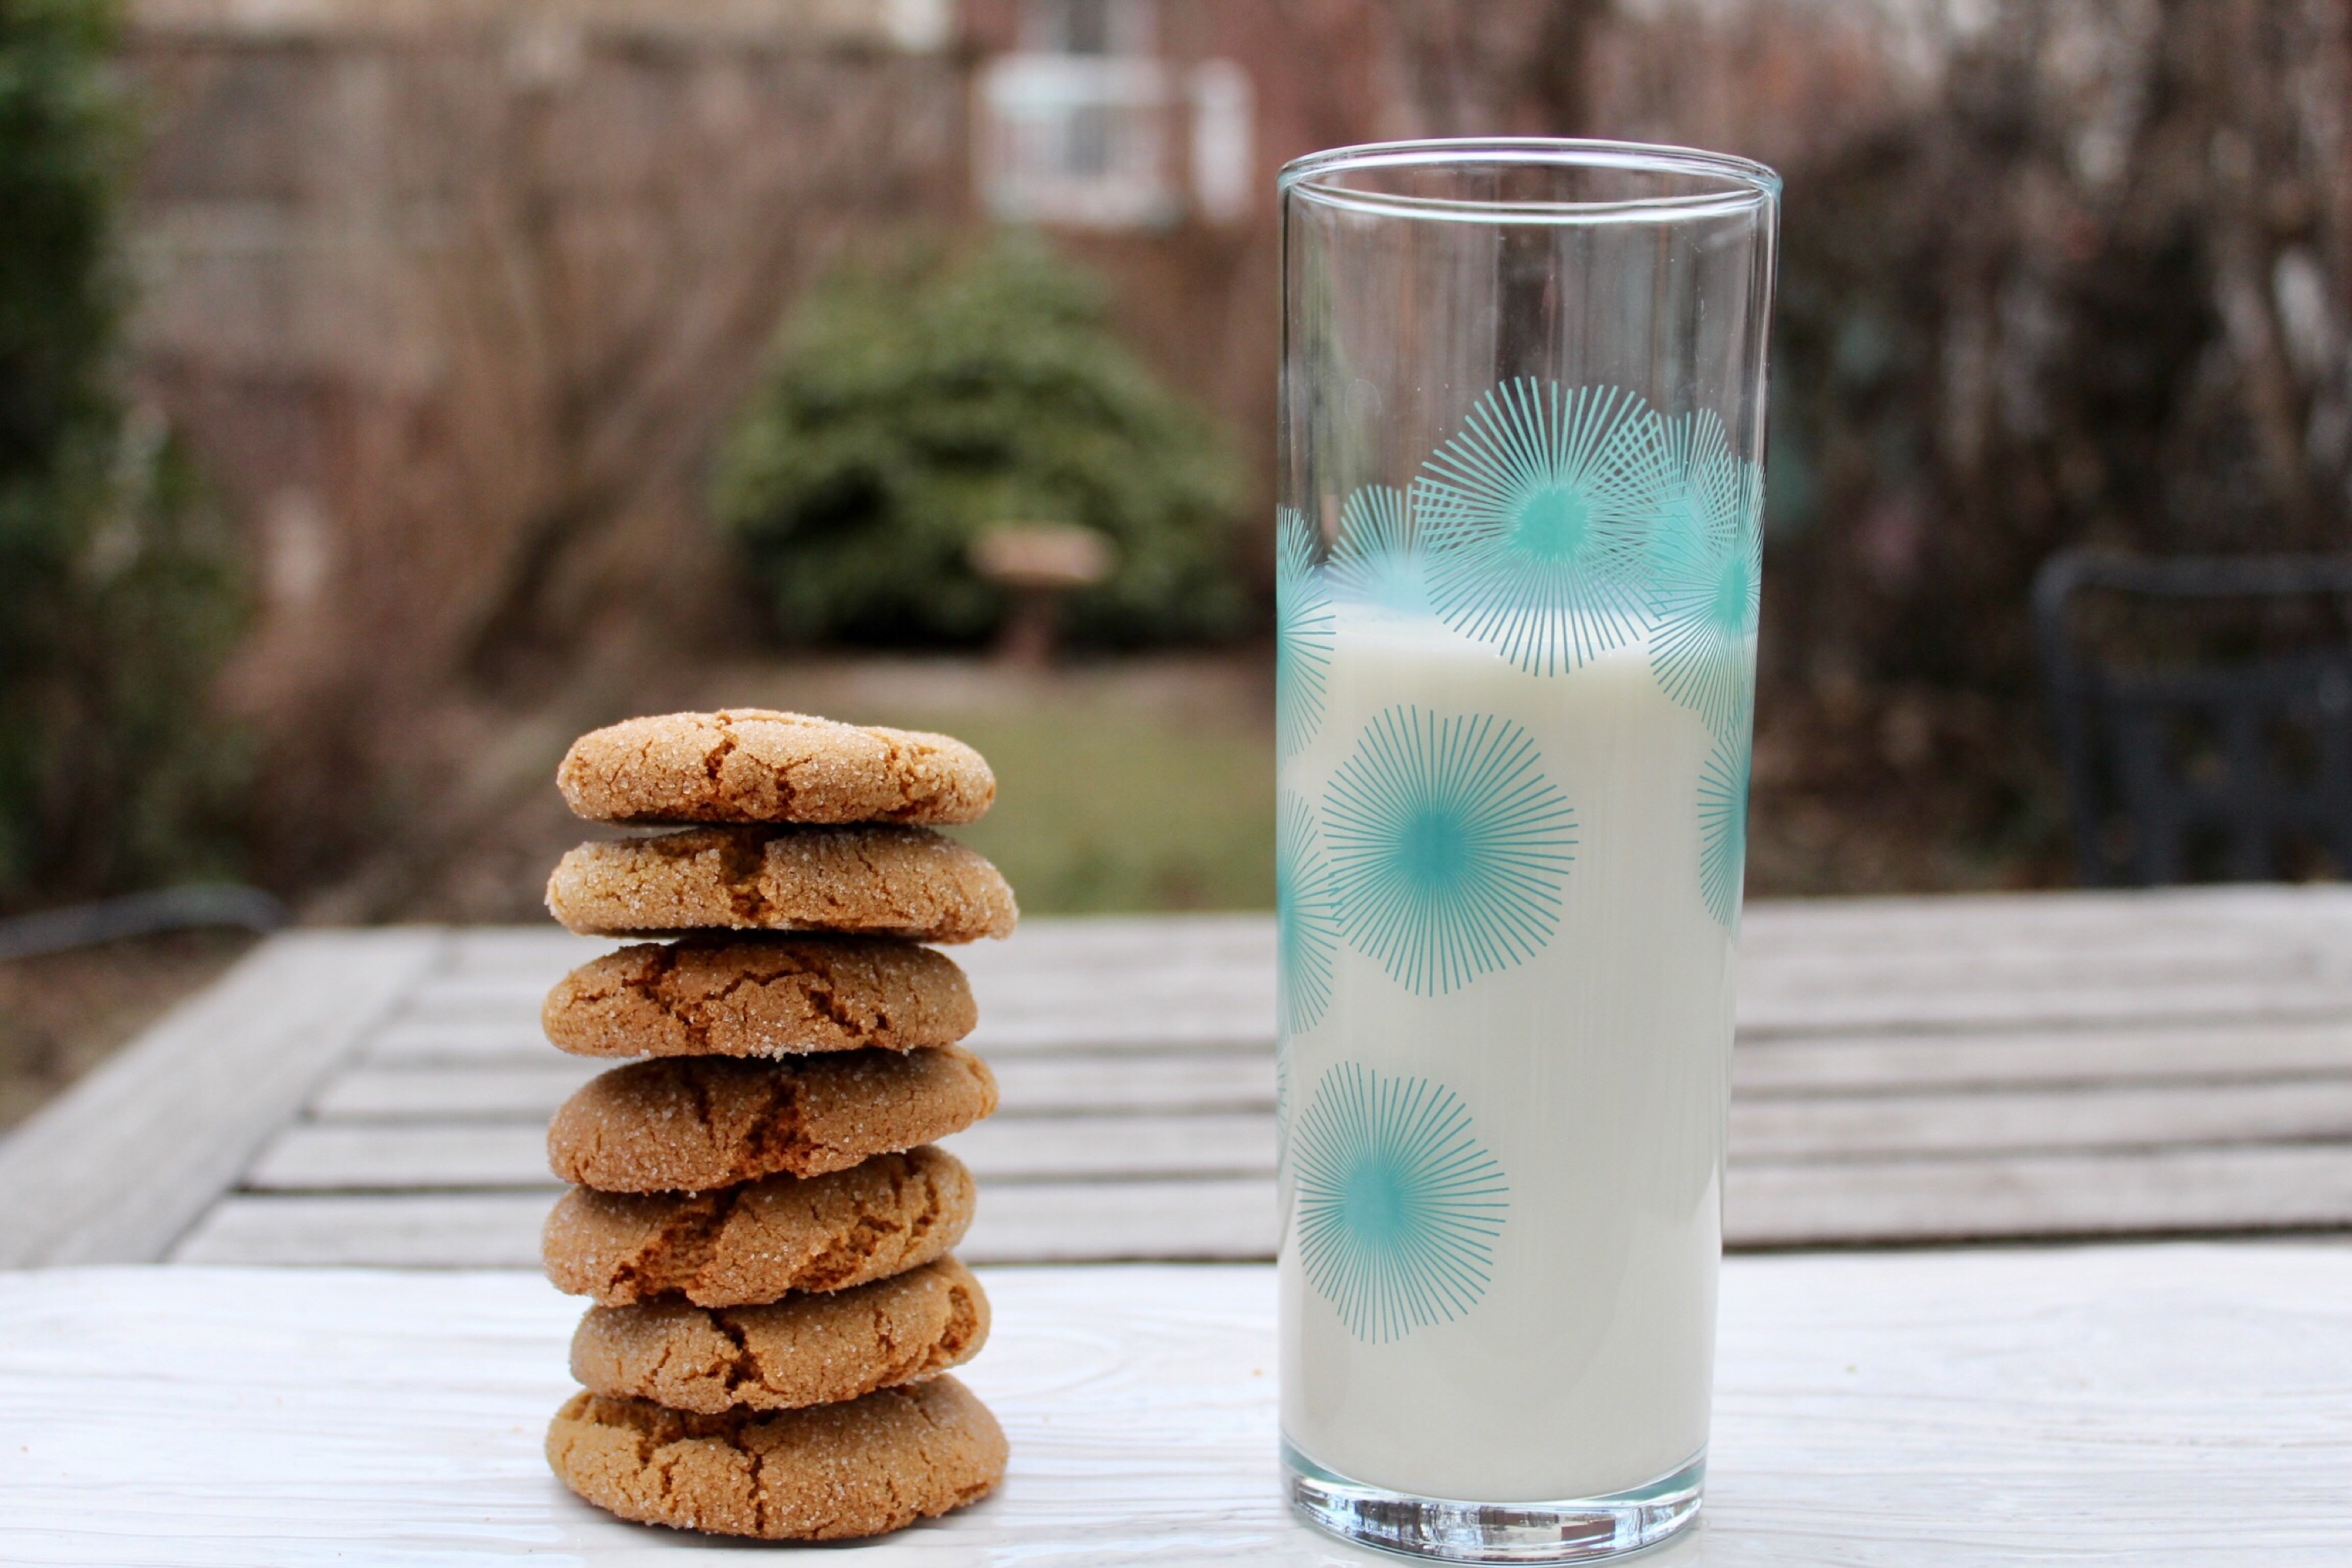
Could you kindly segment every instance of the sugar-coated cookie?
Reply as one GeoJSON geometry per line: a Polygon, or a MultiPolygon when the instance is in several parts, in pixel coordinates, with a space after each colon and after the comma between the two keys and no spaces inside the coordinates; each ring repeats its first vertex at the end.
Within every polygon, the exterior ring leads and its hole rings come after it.
{"type": "Polygon", "coordinates": [[[971,1358],[985,1342],[990,1321],[987,1299],[979,1283],[960,1261],[950,1256],[907,1273],[838,1292],[793,1295],[771,1305],[712,1310],[671,1301],[589,1310],[572,1340],[572,1374],[596,1394],[648,1399],[669,1408],[717,1415],[733,1409],[776,1410],[834,1403],[930,1378],[971,1358]]]}
{"type": "Polygon", "coordinates": [[[880,1154],[847,1170],[808,1179],[775,1175],[744,1185],[696,1194],[625,1194],[574,1188],[558,1201],[542,1233],[546,1274],[559,1289],[614,1307],[677,1294],[701,1307],[727,1307],[775,1302],[793,1290],[833,1291],[905,1272],[945,1255],[961,1239],[975,1212],[975,1188],[969,1171],[950,1153],[929,1145],[902,1154],[880,1154]]]}
{"type": "Polygon", "coordinates": [[[908,1387],[883,1389],[849,1402],[771,1414],[703,1415],[669,1409],[643,1400],[576,1394],[553,1417],[545,1446],[555,1475],[582,1498],[627,1520],[716,1533],[776,1540],[840,1540],[880,1534],[977,1500],[992,1490],[1003,1476],[1008,1450],[1003,1432],[985,1406],[951,1375],[908,1387]]]}
{"type": "Polygon", "coordinates": [[[639,839],[587,843],[565,854],[547,885],[547,906],[561,922],[578,932],[614,935],[714,929],[840,931],[948,943],[1011,935],[1018,909],[1003,877],[978,852],[927,828],[891,826],[698,828],[639,839]]]}
{"type": "Polygon", "coordinates": [[[730,1185],[779,1173],[809,1178],[847,1169],[877,1153],[908,1150],[959,1131],[992,1112],[998,1100],[994,1077],[979,1057],[952,1045],[905,1053],[869,1051],[761,1061],[725,1058],[662,1058],[611,1069],[583,1087],[558,1110],[548,1136],[551,1169],[564,1181],[615,1194],[692,1191],[730,1185]]]}
{"type": "Polygon", "coordinates": [[[985,761],[971,747],[946,735],[845,724],[815,717],[763,709],[644,716],[593,731],[574,742],[559,767],[558,788],[577,816],[609,822],[962,824],[978,819],[992,802],[996,784],[985,761]]]}
{"type": "Polygon", "coordinates": [[[541,1014],[547,1038],[561,1048],[583,1057],[696,1056],[770,1057],[875,1047],[897,1051],[953,1044],[973,1029],[978,1015],[965,974],[946,956],[913,943],[882,938],[704,935],[671,943],[637,943],[603,956],[572,972],[551,991],[541,1014]]]}

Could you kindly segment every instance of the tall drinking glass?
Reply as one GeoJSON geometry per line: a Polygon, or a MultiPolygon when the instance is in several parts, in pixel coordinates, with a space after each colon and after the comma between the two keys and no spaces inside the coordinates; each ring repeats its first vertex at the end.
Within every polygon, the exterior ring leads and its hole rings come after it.
{"type": "Polygon", "coordinates": [[[1369,145],[1301,158],[1281,174],[1285,307],[1277,563],[1281,1407],[1292,1503],[1330,1531],[1406,1552],[1465,1561],[1570,1561],[1648,1546],[1696,1517],[1708,1433],[1735,958],[1742,894],[1759,582],[1760,468],[1780,182],[1760,164],[1685,150],[1582,142],[1495,141],[1369,145]]]}

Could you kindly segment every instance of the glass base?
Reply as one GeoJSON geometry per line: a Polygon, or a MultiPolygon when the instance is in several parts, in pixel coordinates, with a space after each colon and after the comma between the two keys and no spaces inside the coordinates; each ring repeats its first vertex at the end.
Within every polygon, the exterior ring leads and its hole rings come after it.
{"type": "Polygon", "coordinates": [[[1345,1540],[1415,1556],[1466,1563],[1581,1563],[1611,1558],[1659,1544],[1693,1522],[1699,1515],[1705,1475],[1704,1451],[1671,1474],[1648,1484],[1606,1496],[1538,1502],[1498,1503],[1429,1498],[1368,1485],[1332,1473],[1298,1452],[1286,1438],[1282,1450],[1290,1504],[1307,1521],[1345,1540]]]}

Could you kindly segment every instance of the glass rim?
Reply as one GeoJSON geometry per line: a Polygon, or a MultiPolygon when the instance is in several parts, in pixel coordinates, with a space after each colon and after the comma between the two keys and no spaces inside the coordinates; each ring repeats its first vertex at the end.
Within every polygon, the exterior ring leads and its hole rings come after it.
{"type": "Polygon", "coordinates": [[[1524,137],[1436,139],[1369,143],[1318,151],[1286,163],[1276,177],[1278,195],[1371,215],[1439,221],[1543,223],[1672,222],[1750,211],[1777,204],[1783,182],[1771,167],[1738,155],[1671,145],[1598,140],[1524,137]],[[1329,176],[1358,170],[1475,164],[1613,170],[1638,174],[1677,174],[1717,181],[1717,189],[1598,201],[1528,201],[1436,197],[1355,189],[1328,181],[1329,176]]]}

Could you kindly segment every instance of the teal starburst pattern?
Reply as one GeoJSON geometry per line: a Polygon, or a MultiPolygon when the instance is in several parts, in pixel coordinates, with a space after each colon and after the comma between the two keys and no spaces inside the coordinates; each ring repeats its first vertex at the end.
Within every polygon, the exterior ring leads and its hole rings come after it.
{"type": "Polygon", "coordinates": [[[1317,540],[1303,516],[1294,508],[1277,508],[1276,580],[1276,722],[1278,749],[1286,757],[1304,746],[1320,724],[1335,629],[1335,617],[1322,575],[1316,563],[1317,540]]]}
{"type": "Polygon", "coordinates": [[[1312,805],[1293,792],[1278,793],[1276,847],[1278,1008],[1285,1031],[1297,1034],[1319,1023],[1330,998],[1333,963],[1339,942],[1339,923],[1328,870],[1322,857],[1319,830],[1312,805]]]}
{"type": "Polygon", "coordinates": [[[1449,626],[1488,645],[1529,674],[1566,673],[1646,631],[1648,493],[1655,422],[1639,398],[1612,386],[1577,387],[1521,377],[1500,384],[1472,407],[1462,430],[1426,460],[1414,481],[1433,609],[1449,626]]]}
{"type": "Polygon", "coordinates": [[[1548,943],[1557,929],[1564,886],[1577,842],[1575,811],[1542,770],[1540,754],[1523,729],[1493,715],[1439,717],[1414,707],[1395,707],[1377,715],[1327,786],[1323,816],[1342,933],[1349,944],[1381,964],[1391,978],[1420,996],[1447,994],[1490,972],[1520,963],[1548,943]]]}
{"type": "Polygon", "coordinates": [[[1697,818],[1700,842],[1699,890],[1708,912],[1720,925],[1736,929],[1740,910],[1744,873],[1751,751],[1747,733],[1746,704],[1742,704],[1736,734],[1719,740],[1703,768],[1697,793],[1697,818]]]}
{"type": "Polygon", "coordinates": [[[1406,492],[1383,485],[1370,485],[1354,491],[1344,503],[1328,570],[1338,596],[1399,616],[1421,617],[1433,613],[1426,574],[1426,562],[1420,544],[1418,521],[1406,492]]]}
{"type": "Polygon", "coordinates": [[[1325,1072],[1295,1131],[1292,1145],[1299,1258],[1306,1278],[1356,1338],[1381,1344],[1402,1338],[1415,1328],[1456,1320],[1480,1302],[1490,1282],[1495,1242],[1505,1224],[1509,1190],[1499,1164],[1474,1136],[1471,1115],[1450,1090],[1427,1079],[1381,1075],[1358,1063],[1341,1062],[1325,1072]]]}
{"type": "Polygon", "coordinates": [[[1650,649],[1654,675],[1670,699],[1693,710],[1717,736],[1728,735],[1744,710],[1760,595],[1760,511],[1755,468],[1731,453],[1719,419],[1701,412],[1661,422],[1654,456],[1655,529],[1652,550],[1650,649]]]}

